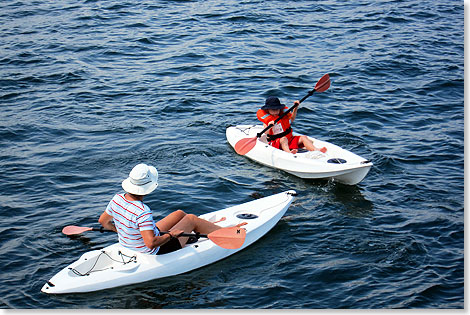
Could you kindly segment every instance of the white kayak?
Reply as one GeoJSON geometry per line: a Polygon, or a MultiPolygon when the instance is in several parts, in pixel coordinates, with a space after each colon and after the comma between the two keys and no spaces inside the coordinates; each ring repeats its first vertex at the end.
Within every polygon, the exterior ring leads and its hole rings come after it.
{"type": "Polygon", "coordinates": [[[188,244],[182,249],[164,255],[150,255],[137,252],[126,248],[117,243],[99,250],[95,250],[84,253],[79,259],[65,268],[55,275],[42,287],[41,291],[46,293],[57,294],[95,291],[110,288],[143,282],[155,279],[176,275],[190,271],[215,262],[233,254],[245,248],[266,234],[282,217],[292,202],[296,193],[293,189],[281,193],[220,210],[201,215],[200,217],[215,223],[225,216],[225,220],[218,222],[221,227],[227,227],[246,222],[243,226],[246,230],[246,237],[242,247],[235,249],[227,249],[217,246],[209,239],[201,238],[195,243],[188,244]]]}
{"type": "MultiPolygon", "coordinates": [[[[327,147],[326,153],[315,151],[311,152],[304,150],[300,150],[296,155],[273,147],[268,144],[265,133],[255,141],[257,142],[254,146],[245,156],[255,161],[267,166],[282,170],[304,179],[330,179],[345,184],[354,185],[362,181],[372,167],[373,163],[347,150],[341,148],[331,143],[310,137],[316,147],[327,147]]],[[[234,149],[237,142],[246,138],[255,138],[263,129],[263,125],[240,125],[228,127],[226,131],[226,136],[229,143],[234,149]]]]}

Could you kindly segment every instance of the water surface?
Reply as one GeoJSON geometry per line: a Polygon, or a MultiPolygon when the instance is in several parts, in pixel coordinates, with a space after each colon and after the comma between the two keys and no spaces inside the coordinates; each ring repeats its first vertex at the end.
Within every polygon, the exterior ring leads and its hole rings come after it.
{"type": "Polygon", "coordinates": [[[0,248],[2,269],[0,299],[2,308],[464,308],[464,7],[461,1],[354,1],[212,1],[32,1],[4,0],[0,5],[0,106],[0,191],[0,248]],[[157,166],[160,176],[158,189],[146,199],[157,219],[176,209],[201,214],[294,188],[300,195],[272,231],[254,245],[222,261],[186,274],[96,293],[50,296],[39,292],[45,281],[85,252],[112,244],[116,236],[90,233],[73,240],[60,233],[65,225],[95,226],[99,216],[133,166],[141,161],[157,166]],[[374,167],[359,185],[347,186],[333,182],[304,180],[260,165],[236,154],[225,140],[225,128],[234,124],[257,124],[255,112],[269,95],[277,96],[288,105],[304,96],[324,73],[329,73],[333,86],[303,102],[294,125],[295,130],[336,144],[373,161],[374,167]]]}

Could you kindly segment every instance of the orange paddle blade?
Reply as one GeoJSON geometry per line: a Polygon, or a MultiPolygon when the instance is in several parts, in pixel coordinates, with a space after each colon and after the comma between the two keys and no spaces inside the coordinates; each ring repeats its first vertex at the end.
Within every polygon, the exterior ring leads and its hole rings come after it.
{"type": "Polygon", "coordinates": [[[315,86],[315,91],[318,92],[323,92],[327,90],[330,86],[330,79],[329,74],[325,74],[317,83],[315,86]]]}
{"type": "Polygon", "coordinates": [[[63,228],[62,233],[66,235],[73,235],[80,234],[86,231],[90,231],[94,228],[88,227],[71,226],[67,226],[63,228]]]}
{"type": "Polygon", "coordinates": [[[208,234],[207,237],[213,242],[217,245],[223,248],[230,249],[236,249],[240,248],[243,244],[245,240],[246,236],[246,230],[242,228],[238,227],[229,227],[225,228],[222,228],[208,234]]]}
{"type": "Polygon", "coordinates": [[[253,137],[255,138],[245,138],[240,140],[236,143],[234,148],[236,152],[240,155],[244,155],[246,154],[256,145],[257,137],[253,137]]]}

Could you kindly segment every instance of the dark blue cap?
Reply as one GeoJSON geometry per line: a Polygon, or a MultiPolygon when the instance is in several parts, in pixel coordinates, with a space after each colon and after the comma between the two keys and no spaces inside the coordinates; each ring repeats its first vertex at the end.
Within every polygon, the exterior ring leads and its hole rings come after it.
{"type": "Polygon", "coordinates": [[[285,107],[285,105],[280,103],[280,100],[276,97],[268,97],[265,102],[265,105],[261,107],[262,110],[273,109],[284,109],[285,107]]]}

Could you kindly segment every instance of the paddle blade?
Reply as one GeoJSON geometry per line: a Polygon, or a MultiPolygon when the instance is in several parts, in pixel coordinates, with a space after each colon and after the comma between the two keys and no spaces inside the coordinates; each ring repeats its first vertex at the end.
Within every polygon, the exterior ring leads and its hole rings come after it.
{"type": "Polygon", "coordinates": [[[62,233],[66,235],[75,235],[80,234],[86,231],[91,231],[92,229],[91,227],[87,227],[71,226],[67,226],[63,228],[62,233]]]}
{"type": "Polygon", "coordinates": [[[327,90],[330,86],[330,79],[329,74],[325,74],[317,83],[315,87],[315,91],[318,92],[323,92],[327,90]]]}
{"type": "Polygon", "coordinates": [[[240,140],[236,143],[234,148],[236,152],[240,155],[244,155],[246,154],[256,145],[257,137],[253,137],[255,138],[245,138],[240,140]]]}
{"type": "Polygon", "coordinates": [[[208,234],[207,237],[213,242],[217,245],[223,248],[230,249],[236,249],[240,248],[243,244],[245,240],[246,236],[246,230],[242,228],[238,227],[229,227],[225,228],[222,228],[208,234]]]}

